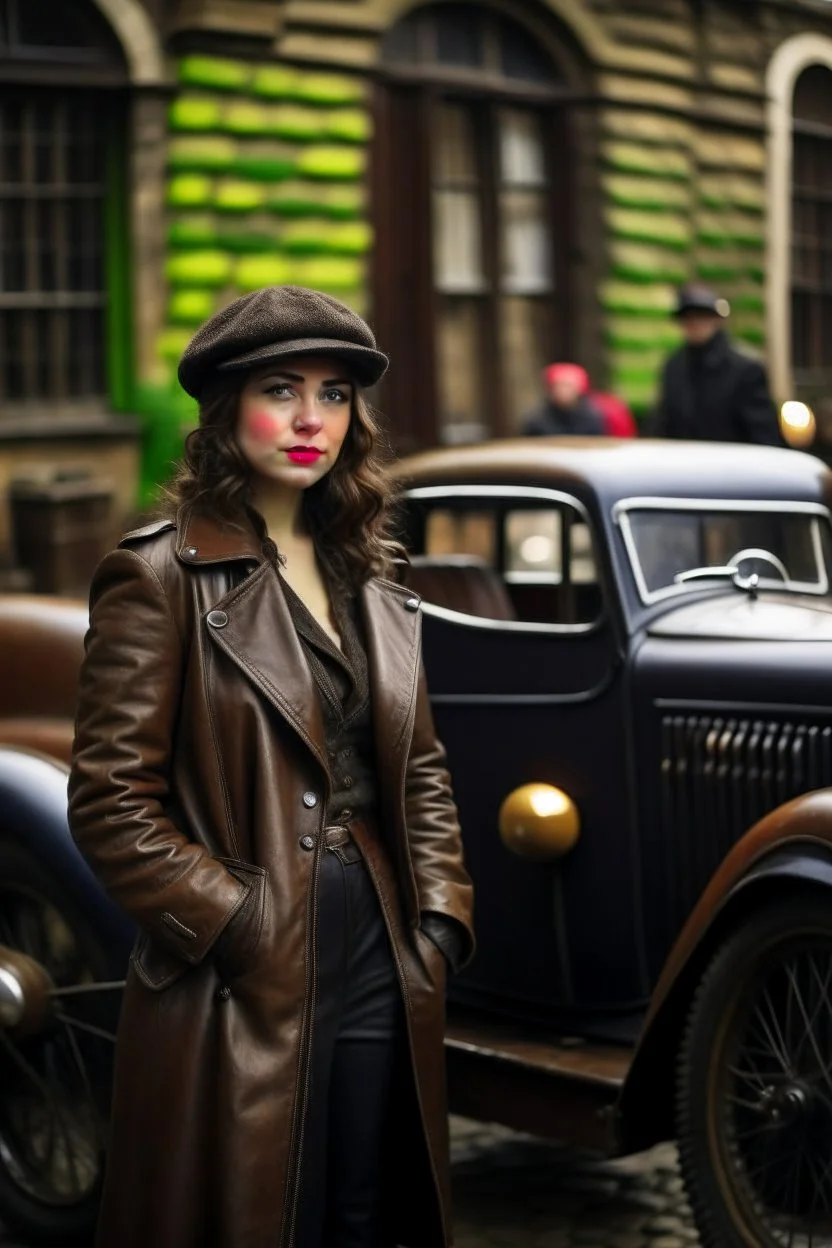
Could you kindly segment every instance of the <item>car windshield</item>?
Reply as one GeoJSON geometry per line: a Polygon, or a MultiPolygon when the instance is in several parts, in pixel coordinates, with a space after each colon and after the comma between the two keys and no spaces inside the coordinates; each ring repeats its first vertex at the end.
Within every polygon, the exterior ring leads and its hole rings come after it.
{"type": "Polygon", "coordinates": [[[813,504],[765,503],[685,503],[674,500],[628,500],[615,509],[642,601],[649,603],[671,595],[694,592],[719,579],[732,583],[731,569],[737,568],[742,579],[757,575],[759,587],[825,595],[829,592],[830,527],[827,509],[813,504]]]}

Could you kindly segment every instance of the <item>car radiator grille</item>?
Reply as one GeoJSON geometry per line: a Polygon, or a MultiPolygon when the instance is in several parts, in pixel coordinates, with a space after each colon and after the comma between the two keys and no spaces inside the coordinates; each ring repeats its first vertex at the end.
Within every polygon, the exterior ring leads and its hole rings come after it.
{"type": "Polygon", "coordinates": [[[666,854],[668,920],[673,930],[687,916],[725,854],[752,824],[783,802],[812,789],[832,785],[832,727],[788,720],[672,715],[662,717],[661,802],[662,841],[666,854]]]}

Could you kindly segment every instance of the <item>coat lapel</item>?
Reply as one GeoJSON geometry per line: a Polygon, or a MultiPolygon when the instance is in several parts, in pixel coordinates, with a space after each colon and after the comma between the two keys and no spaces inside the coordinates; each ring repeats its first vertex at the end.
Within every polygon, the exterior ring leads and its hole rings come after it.
{"type": "Polygon", "coordinates": [[[264,560],[251,576],[222,599],[215,609],[221,621],[224,614],[226,621],[219,627],[213,626],[210,618],[216,612],[209,612],[207,618],[209,631],[215,642],[286,719],[306,743],[326,772],[328,768],[323,717],[318,692],[289,611],[278,576],[271,564],[264,560]]]}
{"type": "MultiPolygon", "coordinates": [[[[320,699],[275,569],[263,555],[262,545],[251,529],[224,527],[211,518],[195,517],[180,528],[177,556],[191,566],[222,564],[242,560],[259,565],[242,583],[229,591],[204,615],[211,638],[293,727],[328,773],[324,722],[320,699]]],[[[413,592],[384,579],[371,579],[361,588],[360,605],[366,634],[371,697],[379,769],[383,782],[402,779],[411,740],[421,651],[420,602],[413,592]]]]}
{"type": "Polygon", "coordinates": [[[371,698],[379,771],[383,781],[402,778],[411,739],[421,652],[421,618],[419,600],[412,592],[387,581],[374,578],[362,587],[360,601],[367,643],[371,698]]]}
{"type": "Polygon", "coordinates": [[[177,555],[183,563],[196,567],[227,569],[235,564],[257,565],[255,570],[203,613],[208,631],[214,641],[300,735],[328,773],[323,716],[316,686],[301,646],[276,571],[264,554],[263,544],[249,524],[228,525],[211,516],[192,514],[189,518],[179,517],[177,555]]]}

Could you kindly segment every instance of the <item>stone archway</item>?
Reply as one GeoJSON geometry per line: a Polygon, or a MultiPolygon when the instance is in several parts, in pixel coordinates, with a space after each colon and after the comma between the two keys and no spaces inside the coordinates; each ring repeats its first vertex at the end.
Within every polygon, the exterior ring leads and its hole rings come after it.
{"type": "Polygon", "coordinates": [[[157,31],[147,12],[139,0],[93,0],[94,4],[106,19],[122,45],[132,82],[137,85],[160,85],[167,81],[163,48],[157,31]]]}
{"type": "MultiPolygon", "coordinates": [[[[601,63],[608,61],[615,56],[603,27],[594,14],[588,11],[584,0],[539,0],[540,6],[554,14],[571,33],[584,53],[590,61],[601,63]]],[[[385,25],[391,25],[404,16],[408,10],[417,6],[420,0],[370,0],[365,7],[385,25]]]]}
{"type": "Polygon", "coordinates": [[[767,335],[770,376],[774,393],[788,398],[792,387],[790,284],[792,219],[792,111],[795,84],[803,71],[813,65],[824,65],[832,71],[832,38],[812,33],[804,33],[791,38],[781,45],[771,58],[766,77],[766,92],[768,99],[767,174],[766,193],[767,207],[767,335]]]}

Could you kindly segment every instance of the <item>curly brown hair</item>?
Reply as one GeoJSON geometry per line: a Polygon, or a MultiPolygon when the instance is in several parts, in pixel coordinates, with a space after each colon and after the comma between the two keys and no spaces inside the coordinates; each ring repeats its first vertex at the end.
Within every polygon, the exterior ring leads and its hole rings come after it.
{"type": "MultiPolygon", "coordinates": [[[[383,465],[391,453],[372,408],[354,383],[351,402],[351,418],[344,443],[332,469],[303,493],[301,518],[331,578],[351,591],[372,576],[391,576],[395,563],[404,556],[404,549],[394,537],[393,489],[383,474],[383,465]]],[[[265,544],[266,554],[279,560],[279,551],[267,535],[265,522],[253,504],[252,472],[235,440],[240,394],[250,376],[245,372],[233,380],[214,383],[200,399],[200,423],[186,438],[184,453],[176,473],[164,490],[163,513],[184,523],[193,512],[211,513],[235,528],[251,522],[265,544]]]]}

